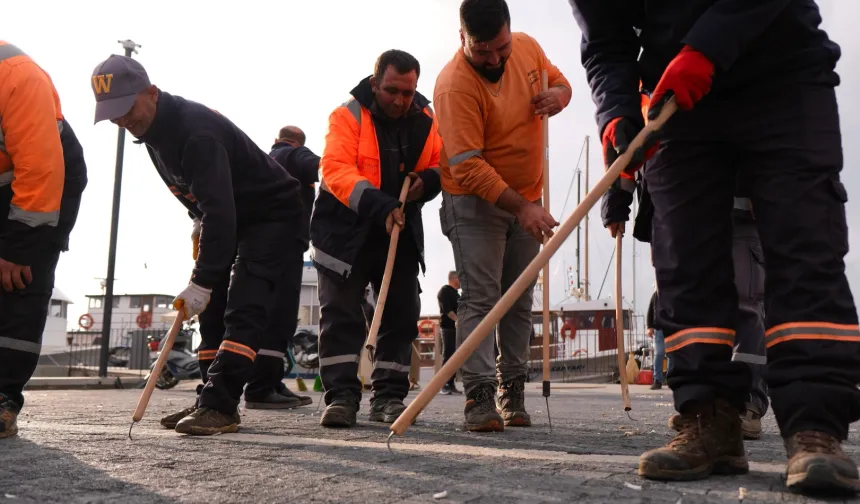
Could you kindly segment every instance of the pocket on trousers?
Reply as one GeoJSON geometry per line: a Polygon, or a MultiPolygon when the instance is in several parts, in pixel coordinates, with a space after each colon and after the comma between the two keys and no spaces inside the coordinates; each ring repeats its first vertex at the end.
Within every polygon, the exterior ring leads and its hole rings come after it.
{"type": "Polygon", "coordinates": [[[757,301],[763,301],[765,294],[765,270],[763,250],[760,244],[753,244],[749,248],[751,258],[750,263],[750,298],[757,301]]]}
{"type": "Polygon", "coordinates": [[[830,227],[829,233],[831,242],[834,249],[840,259],[847,254],[849,249],[847,223],[845,205],[848,200],[847,192],[842,182],[835,177],[830,179],[829,189],[835,200],[834,202],[829,205],[828,216],[830,227]]]}

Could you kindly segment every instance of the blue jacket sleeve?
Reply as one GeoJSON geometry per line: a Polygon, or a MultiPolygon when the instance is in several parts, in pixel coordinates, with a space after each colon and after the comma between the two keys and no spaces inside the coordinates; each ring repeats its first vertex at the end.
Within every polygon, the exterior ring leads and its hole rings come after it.
{"type": "Polygon", "coordinates": [[[237,220],[232,181],[232,174],[227,151],[221,143],[211,138],[192,138],[186,144],[183,152],[182,169],[190,184],[190,189],[199,209],[202,213],[199,253],[192,276],[194,283],[207,288],[212,288],[225,271],[228,271],[235,257],[237,242],[237,220]]]}
{"type": "Polygon", "coordinates": [[[779,13],[789,5],[792,0],[718,0],[705,11],[682,40],[683,43],[702,53],[723,71],[728,70],[749,45],[753,41],[762,34],[779,13]]]}
{"type": "Polygon", "coordinates": [[[631,15],[630,0],[569,0],[575,18],[582,32],[580,47],[581,59],[592,94],[593,100],[597,107],[596,115],[598,130],[601,135],[607,124],[615,117],[626,117],[634,121],[641,128],[644,124],[641,109],[641,98],[639,92],[640,79],[637,62],[641,47],[631,15]]]}

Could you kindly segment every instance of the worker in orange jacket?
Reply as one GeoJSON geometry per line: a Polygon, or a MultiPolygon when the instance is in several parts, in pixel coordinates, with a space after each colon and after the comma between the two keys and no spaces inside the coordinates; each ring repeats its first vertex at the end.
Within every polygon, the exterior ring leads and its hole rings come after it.
{"type": "Polygon", "coordinates": [[[68,250],[69,235],[75,223],[82,193],[87,181],[82,148],[62,112],[59,98],[50,78],[33,60],[17,47],[0,40],[0,283],[3,287],[0,291],[0,439],[12,436],[18,431],[16,420],[24,401],[22,390],[36,368],[41,350],[41,340],[54,283],[54,273],[62,251],[68,250]]]}
{"type": "Polygon", "coordinates": [[[320,326],[320,373],[325,391],[326,409],[319,422],[326,427],[348,427],[355,424],[362,388],[358,375],[358,364],[366,333],[361,301],[368,282],[379,292],[386,261],[390,234],[394,225],[405,227],[400,235],[385,309],[379,332],[373,372],[370,420],[392,423],[405,408],[403,401],[408,393],[412,343],[417,336],[417,322],[420,312],[418,268],[424,266],[424,244],[421,207],[440,193],[439,163],[441,146],[435,117],[426,98],[416,91],[421,66],[411,54],[391,49],[378,58],[373,75],[362,80],[351,92],[352,98],[330,114],[325,150],[320,163],[322,181],[311,219],[312,260],[319,272],[320,326]],[[402,209],[398,197],[406,177],[412,178],[406,204],[402,209]]]}

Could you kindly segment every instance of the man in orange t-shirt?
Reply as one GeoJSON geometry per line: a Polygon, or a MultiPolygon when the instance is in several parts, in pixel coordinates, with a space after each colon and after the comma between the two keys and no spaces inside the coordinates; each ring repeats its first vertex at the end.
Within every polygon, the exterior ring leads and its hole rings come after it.
{"type": "MultiPolygon", "coordinates": [[[[549,237],[558,222],[541,207],[543,178],[541,114],[555,115],[568,105],[571,95],[570,84],[547,58],[539,44],[525,33],[511,33],[509,8],[504,0],[463,0],[460,9],[462,47],[441,72],[436,81],[434,99],[443,145],[440,167],[443,197],[440,219],[443,232],[451,242],[462,291],[458,312],[457,345],[470,334],[538,253],[543,237],[549,237]],[[547,70],[549,90],[541,92],[541,71],[547,70]]],[[[524,407],[524,391],[532,323],[532,284],[499,323],[498,337],[499,359],[494,363],[494,342],[488,337],[461,368],[466,393],[465,428],[471,431],[502,431],[505,426],[531,426],[531,420],[524,407]],[[497,383],[499,387],[498,404],[494,399],[497,383]]]]}

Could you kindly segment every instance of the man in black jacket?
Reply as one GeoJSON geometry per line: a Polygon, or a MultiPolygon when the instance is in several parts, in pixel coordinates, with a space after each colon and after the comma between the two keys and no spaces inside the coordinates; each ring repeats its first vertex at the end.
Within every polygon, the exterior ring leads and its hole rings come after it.
{"type": "Polygon", "coordinates": [[[315,187],[319,180],[319,170],[320,158],[304,145],[306,137],[303,131],[295,126],[286,126],[280,129],[278,137],[271,148],[270,155],[284,167],[292,177],[297,179],[301,185],[301,196],[306,217],[309,224],[315,196],[315,187]]]}
{"type": "Polygon", "coordinates": [[[672,424],[680,433],[666,446],[641,455],[639,475],[660,480],[705,478],[710,474],[748,472],[739,417],[748,393],[749,372],[731,362],[738,314],[738,296],[732,273],[732,210],[738,177],[745,179],[763,246],[766,274],[767,380],[773,408],[788,455],[787,486],[795,489],[856,491],[860,486],[856,464],[843,453],[840,444],[847,438],[849,424],[860,417],[860,333],[856,308],[844,271],[848,242],[844,204],[848,197],[839,175],[842,168],[841,139],[835,89],[840,80],[834,70],[841,50],[819,27],[821,18],[814,0],[683,0],[656,2],[621,0],[569,0],[582,33],[582,59],[597,108],[597,122],[607,153],[617,155],[643,126],[639,82],[651,99],[648,119],[656,117],[668,98],[674,97],[681,110],[663,127],[659,148],[646,152],[654,156],[644,176],[653,204],[652,254],[660,296],[658,315],[674,365],[669,380],[678,414],[672,424]]]}
{"type": "MultiPolygon", "coordinates": [[[[123,56],[113,55],[94,69],[93,86],[96,102],[96,122],[107,119],[128,131],[145,145],[156,168],[165,183],[193,217],[200,219],[201,230],[198,254],[189,284],[174,300],[174,307],[187,319],[204,313],[211,299],[224,298],[224,332],[201,330],[204,342],[197,354],[212,360],[206,372],[207,382],[200,392],[196,409],[176,424],[175,430],[180,433],[202,435],[237,431],[240,420],[237,407],[246,382],[251,378],[255,361],[266,358],[277,364],[278,380],[283,379],[283,357],[261,352],[261,343],[278,339],[271,332],[282,330],[273,314],[282,309],[285,294],[301,276],[303,247],[307,240],[300,222],[302,209],[298,182],[224,116],[202,105],[167,93],[150,84],[148,76],[139,62],[123,56]],[[108,86],[95,85],[103,80],[108,86]]],[[[285,308],[298,310],[298,304],[285,308]]]]}
{"type": "MultiPolygon", "coordinates": [[[[460,296],[459,292],[460,284],[459,277],[456,271],[451,271],[448,275],[448,283],[439,290],[437,296],[440,312],[440,318],[439,329],[441,329],[444,354],[443,364],[447,362],[454,353],[456,349],[456,331],[457,313],[460,296]]],[[[449,395],[454,394],[461,395],[463,392],[456,388],[455,382],[456,372],[443,387],[441,391],[442,395],[449,395]]]]}

